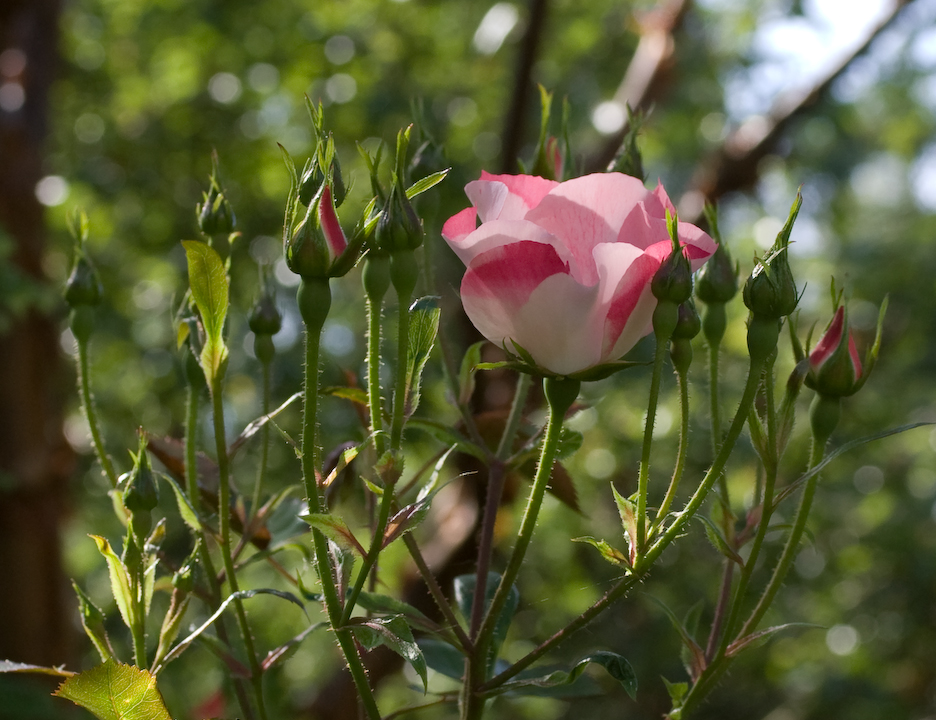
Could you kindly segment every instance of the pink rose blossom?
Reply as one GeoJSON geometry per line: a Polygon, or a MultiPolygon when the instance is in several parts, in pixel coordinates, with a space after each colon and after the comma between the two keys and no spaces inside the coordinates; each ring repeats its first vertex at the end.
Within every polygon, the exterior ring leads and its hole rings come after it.
{"type": "MultiPolygon", "coordinates": [[[[469,319],[488,340],[512,352],[514,342],[527,351],[541,368],[558,375],[574,374],[620,358],[650,331],[656,300],[649,289],[652,276],[673,250],[666,223],[666,210],[676,211],[661,185],[649,192],[639,179],[617,173],[592,174],[560,183],[533,176],[491,175],[483,172],[480,180],[469,183],[465,190],[473,205],[447,220],[441,233],[467,268],[461,287],[462,300],[469,319]]],[[[694,271],[715,251],[716,243],[692,223],[678,223],[678,237],[694,271]]]]}

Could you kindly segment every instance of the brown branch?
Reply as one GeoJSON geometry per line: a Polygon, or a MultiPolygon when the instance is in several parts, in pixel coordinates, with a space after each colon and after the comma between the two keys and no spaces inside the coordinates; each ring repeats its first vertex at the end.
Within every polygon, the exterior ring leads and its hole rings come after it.
{"type": "Polygon", "coordinates": [[[679,206],[685,218],[691,222],[699,221],[704,201],[713,202],[727,193],[752,187],[758,178],[758,167],[761,160],[772,151],[793,120],[805,114],[819,103],[827,94],[833,83],[845,73],[854,62],[867,51],[875,39],[893,23],[900,13],[913,0],[895,0],[889,14],[870,30],[863,43],[841,61],[829,74],[812,87],[786,93],[779,97],[771,110],[765,115],[755,115],[747,118],[695,172],[689,191],[680,200],[679,206]]]}
{"type": "Polygon", "coordinates": [[[522,136],[529,96],[532,89],[531,84],[532,71],[543,32],[548,5],[547,0],[530,0],[527,26],[522,41],[516,65],[514,87],[509,111],[506,117],[502,137],[501,160],[502,172],[509,173],[516,172],[518,155],[522,142],[522,136]]]}
{"type": "MultiPolygon", "coordinates": [[[[612,101],[635,111],[648,109],[653,99],[659,95],[670,67],[675,47],[674,34],[681,24],[691,4],[691,0],[667,0],[652,12],[639,18],[640,40],[623,78],[612,101]]],[[[601,149],[585,163],[587,173],[601,171],[613,160],[629,128],[627,123],[616,133],[608,137],[601,149]]]]}

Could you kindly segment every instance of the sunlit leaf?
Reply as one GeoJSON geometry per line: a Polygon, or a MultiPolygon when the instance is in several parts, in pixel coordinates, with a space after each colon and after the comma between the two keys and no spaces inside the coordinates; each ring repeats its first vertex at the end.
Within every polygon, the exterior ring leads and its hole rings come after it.
{"type": "Polygon", "coordinates": [[[210,385],[218,374],[227,356],[227,349],[223,340],[223,329],[228,307],[228,281],[223,262],[217,252],[207,244],[199,241],[183,241],[187,259],[192,296],[201,315],[206,335],[206,341],[200,357],[201,364],[210,385]]]}
{"type": "Polygon", "coordinates": [[[172,720],[157,688],[155,677],[145,670],[108,660],[104,664],[68,678],[53,694],[69,700],[88,710],[101,720],[172,720]]]}

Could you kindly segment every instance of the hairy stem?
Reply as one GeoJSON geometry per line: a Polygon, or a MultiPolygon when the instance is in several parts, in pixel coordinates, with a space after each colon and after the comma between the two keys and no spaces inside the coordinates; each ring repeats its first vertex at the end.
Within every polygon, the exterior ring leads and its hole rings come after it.
{"type": "Polygon", "coordinates": [[[84,340],[77,340],[78,352],[78,380],[82,401],[82,405],[88,422],[94,448],[102,467],[103,473],[110,483],[112,488],[117,488],[118,480],[113,464],[104,447],[90,385],[88,350],[88,342],[84,340]]]}
{"type": "Polygon", "coordinates": [[[638,479],[636,530],[636,555],[638,559],[645,550],[647,540],[646,531],[646,514],[649,479],[649,470],[654,424],[661,382],[662,370],[668,338],[657,337],[649,399],[644,433],[638,479]]]}

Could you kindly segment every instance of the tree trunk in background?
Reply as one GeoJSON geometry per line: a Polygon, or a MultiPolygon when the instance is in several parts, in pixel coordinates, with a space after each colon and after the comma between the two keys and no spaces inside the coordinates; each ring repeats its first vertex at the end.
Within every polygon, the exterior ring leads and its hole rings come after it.
{"type": "MultiPolygon", "coordinates": [[[[34,309],[16,316],[11,324],[0,328],[0,579],[0,658],[45,665],[60,664],[72,660],[73,638],[68,587],[62,571],[59,530],[72,455],[63,440],[60,402],[56,392],[60,362],[55,323],[34,309]]],[[[3,0],[0,6],[0,85],[7,84],[0,102],[0,241],[8,247],[2,262],[10,264],[4,275],[18,274],[38,283],[44,282],[41,263],[44,241],[43,210],[35,195],[35,186],[42,176],[42,156],[47,123],[47,101],[57,59],[59,0],[3,0]],[[26,101],[19,103],[17,86],[23,89],[26,101]]],[[[11,289],[0,287],[0,304],[11,289]]]]}

